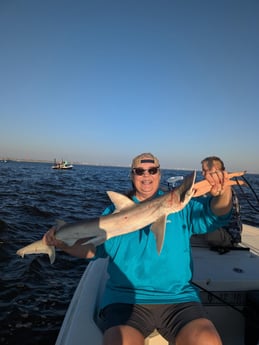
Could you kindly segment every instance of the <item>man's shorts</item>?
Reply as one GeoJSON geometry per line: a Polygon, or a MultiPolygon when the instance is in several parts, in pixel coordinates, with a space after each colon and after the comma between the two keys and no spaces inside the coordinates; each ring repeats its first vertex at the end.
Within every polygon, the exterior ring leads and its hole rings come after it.
{"type": "Polygon", "coordinates": [[[206,313],[201,303],[195,302],[189,302],[187,303],[169,304],[135,305],[131,304],[117,303],[109,305],[100,311],[99,318],[100,323],[99,325],[103,332],[112,327],[120,325],[128,325],[140,331],[146,339],[155,329],[168,341],[175,342],[175,338],[179,331],[190,321],[201,318],[208,318],[206,313]]]}

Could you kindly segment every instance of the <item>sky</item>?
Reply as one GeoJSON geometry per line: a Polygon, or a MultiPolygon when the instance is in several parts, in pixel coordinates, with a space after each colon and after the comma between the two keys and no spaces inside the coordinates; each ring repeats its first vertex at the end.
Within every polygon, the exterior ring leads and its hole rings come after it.
{"type": "Polygon", "coordinates": [[[64,160],[89,164],[129,166],[133,157],[142,152],[151,152],[159,158],[162,168],[177,169],[200,169],[202,159],[210,155],[221,156],[228,171],[243,170],[259,174],[259,0],[40,0],[0,0],[0,158],[50,160],[64,160]]]}

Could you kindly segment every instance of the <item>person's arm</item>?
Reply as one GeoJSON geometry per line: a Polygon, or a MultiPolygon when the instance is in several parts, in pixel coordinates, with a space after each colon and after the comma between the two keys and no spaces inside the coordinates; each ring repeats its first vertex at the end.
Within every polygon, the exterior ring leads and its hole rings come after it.
{"type": "Polygon", "coordinates": [[[211,185],[210,193],[213,197],[211,201],[211,210],[215,215],[220,216],[227,214],[231,211],[232,207],[232,191],[230,186],[225,183],[228,181],[228,175],[226,171],[222,171],[218,170],[212,168],[210,171],[206,172],[205,177],[211,185]]]}
{"type": "MultiPolygon", "coordinates": [[[[71,246],[69,246],[65,243],[63,241],[59,240],[55,237],[55,233],[56,229],[54,226],[47,231],[43,237],[43,241],[48,245],[51,245],[73,256],[75,256],[81,258],[91,259],[95,256],[96,252],[96,247],[92,244],[90,244],[82,245],[82,243],[86,242],[87,238],[85,238],[77,240],[75,244],[71,246]]],[[[113,204],[106,208],[102,214],[103,215],[107,215],[112,213],[115,209],[114,205],[113,204]]]]}
{"type": "Polygon", "coordinates": [[[43,240],[47,245],[54,246],[59,249],[73,256],[90,259],[94,257],[96,249],[94,245],[90,244],[82,245],[86,240],[87,239],[79,239],[74,245],[70,246],[69,246],[62,241],[57,239],[55,236],[55,227],[53,227],[47,231],[43,237],[43,240]]]}

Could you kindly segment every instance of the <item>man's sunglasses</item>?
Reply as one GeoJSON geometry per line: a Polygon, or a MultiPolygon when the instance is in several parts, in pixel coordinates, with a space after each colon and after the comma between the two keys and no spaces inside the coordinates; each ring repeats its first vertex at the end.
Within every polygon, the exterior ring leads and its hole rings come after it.
{"type": "Polygon", "coordinates": [[[132,171],[133,174],[140,176],[145,175],[143,174],[147,171],[150,175],[154,175],[158,173],[159,169],[159,167],[153,167],[148,169],[138,168],[133,168],[132,171]]]}

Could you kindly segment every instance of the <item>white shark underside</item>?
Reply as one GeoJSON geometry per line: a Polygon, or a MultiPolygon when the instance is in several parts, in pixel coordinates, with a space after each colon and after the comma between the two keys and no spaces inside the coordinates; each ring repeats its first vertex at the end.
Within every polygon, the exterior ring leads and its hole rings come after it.
{"type": "MultiPolygon", "coordinates": [[[[71,246],[79,239],[87,239],[82,245],[92,243],[95,245],[99,245],[108,239],[142,229],[146,226],[151,225],[151,229],[155,235],[156,239],[157,249],[159,254],[163,245],[166,222],[167,215],[171,213],[176,213],[183,209],[191,199],[194,193],[193,187],[196,174],[194,170],[191,174],[185,177],[181,185],[173,190],[159,197],[136,204],[129,198],[121,194],[114,192],[107,192],[111,200],[115,206],[115,212],[109,215],[104,216],[88,221],[82,221],[70,224],[60,223],[56,232],[56,238],[71,246]]],[[[37,254],[44,253],[49,255],[51,264],[55,259],[55,247],[46,245],[41,239],[17,251],[17,254],[23,257],[26,254],[37,254]]]]}

